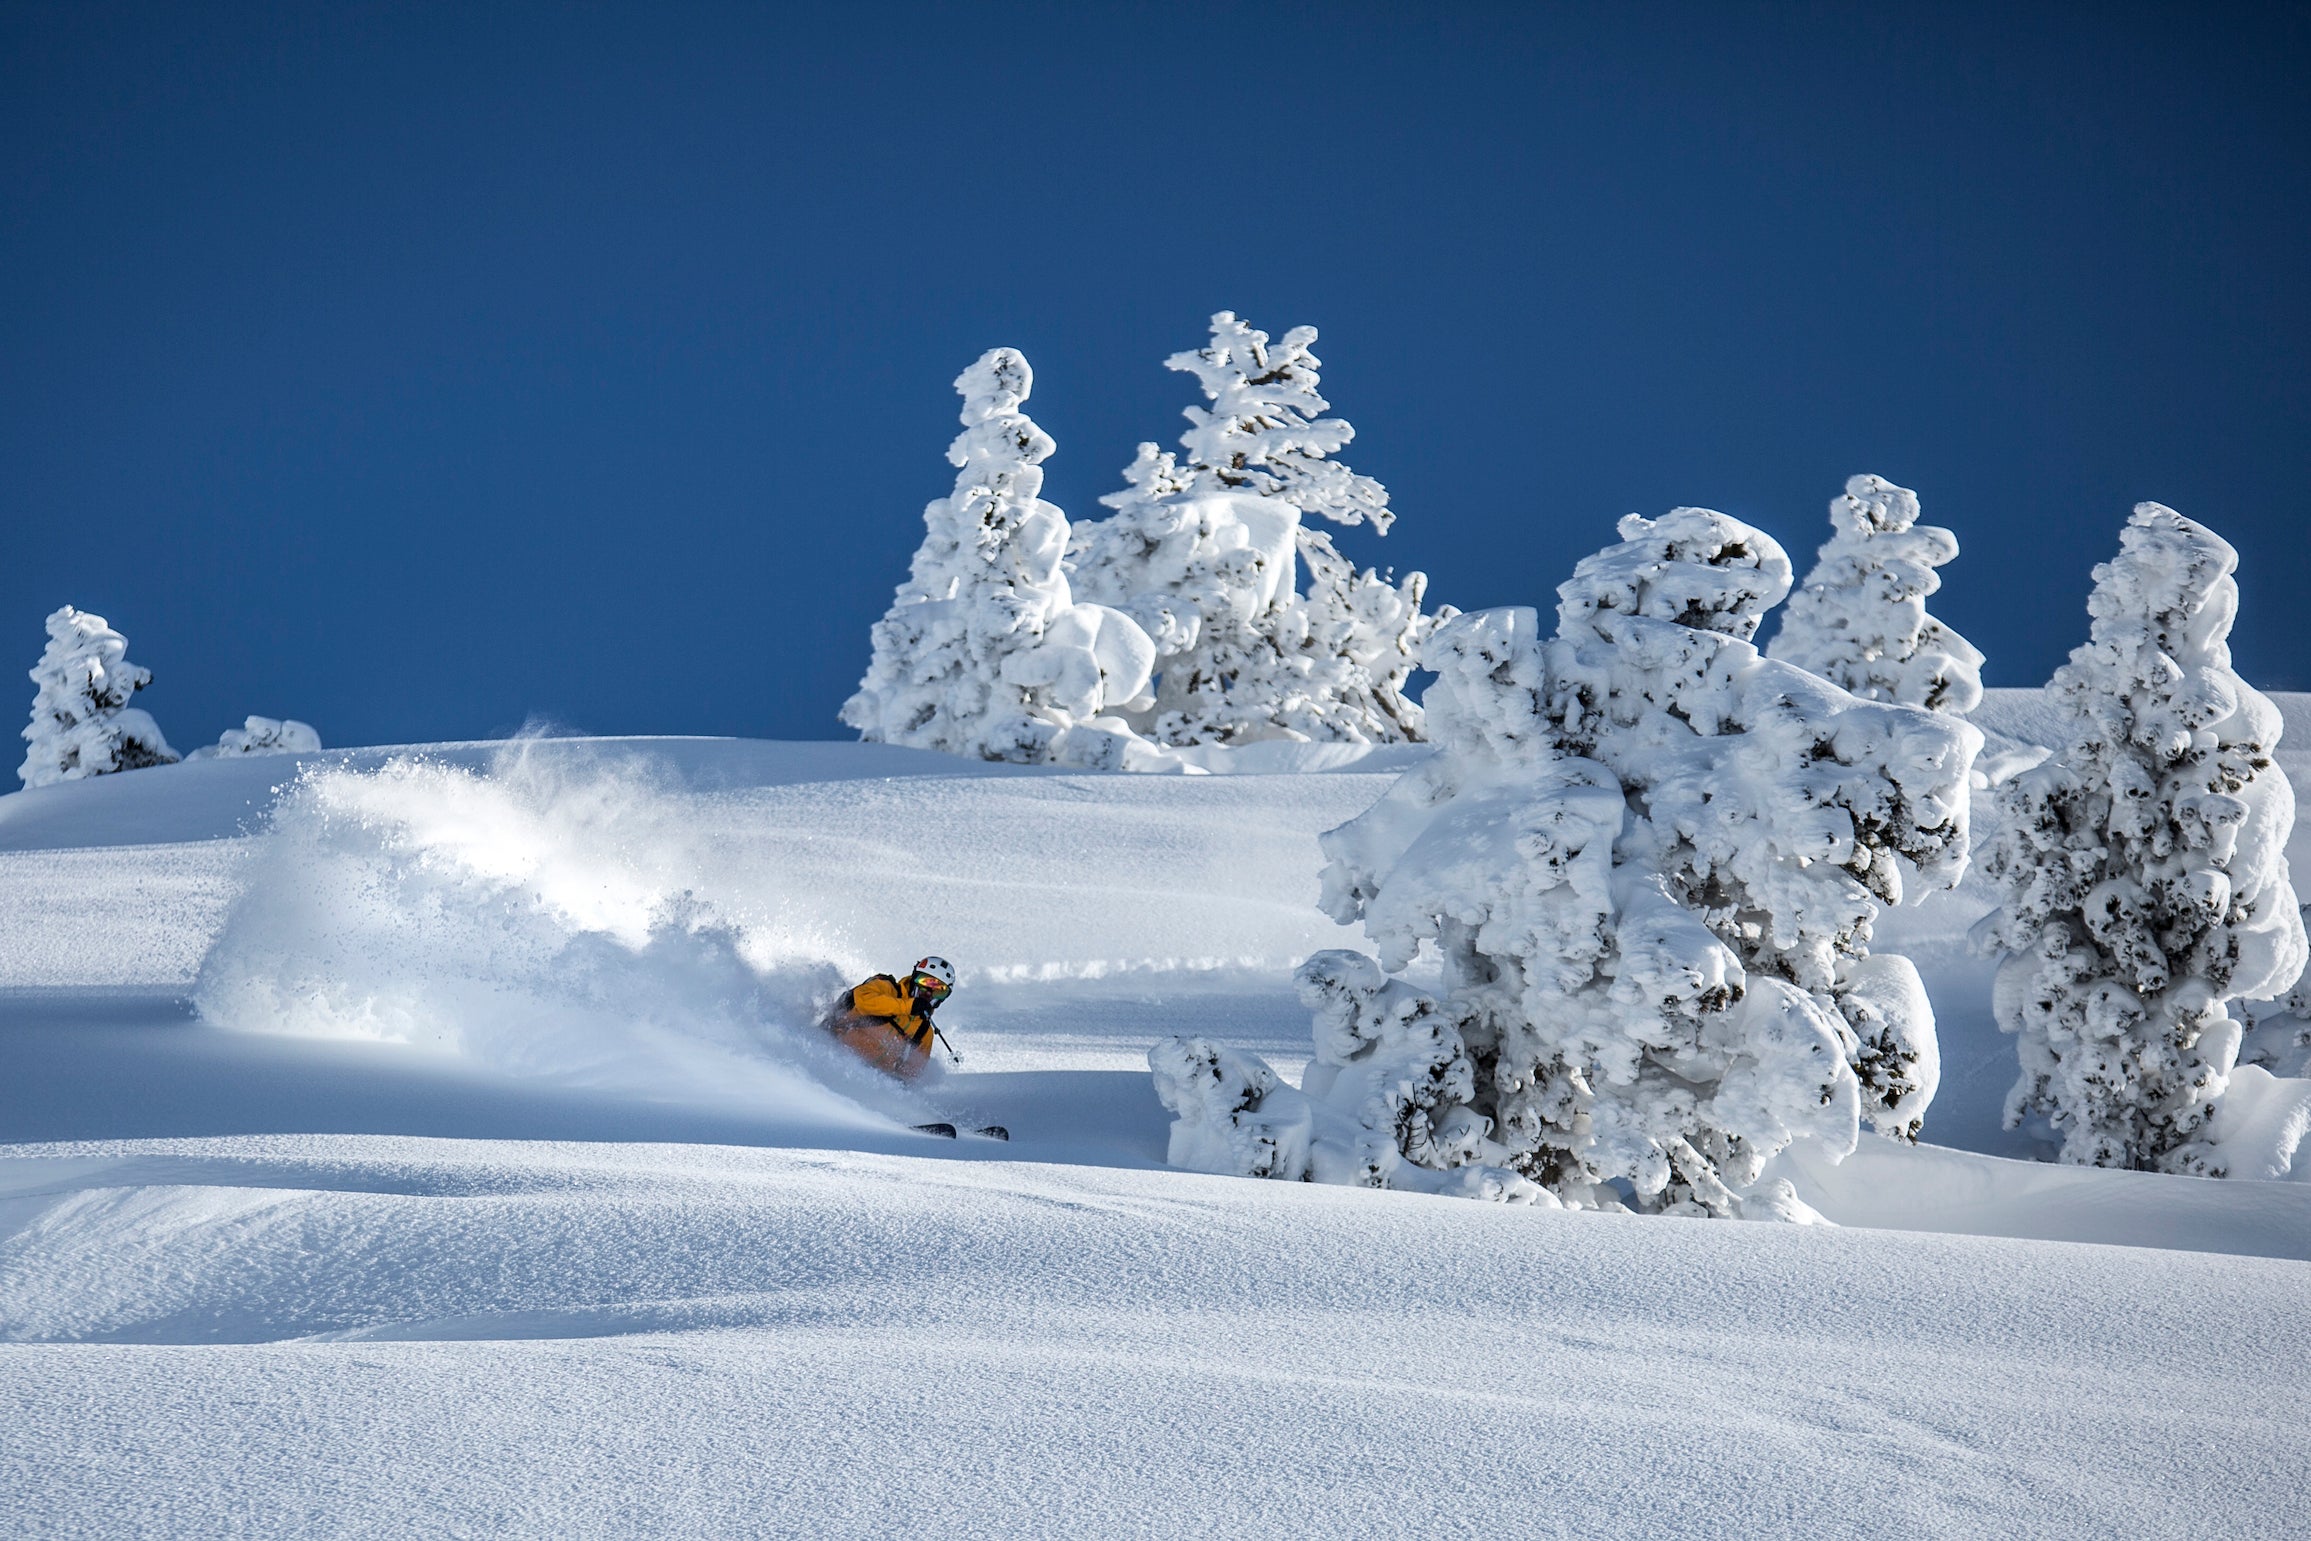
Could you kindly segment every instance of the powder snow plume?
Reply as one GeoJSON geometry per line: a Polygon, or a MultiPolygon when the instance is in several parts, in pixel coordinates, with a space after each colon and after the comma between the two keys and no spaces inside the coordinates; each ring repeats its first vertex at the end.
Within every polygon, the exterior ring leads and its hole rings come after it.
{"type": "Polygon", "coordinates": [[[697,890],[717,830],[705,804],[645,760],[535,753],[520,740],[485,774],[415,755],[370,771],[312,768],[283,796],[252,860],[246,886],[200,971],[194,998],[204,1020],[229,1029],[405,1043],[504,1073],[644,1097],[746,1104],[819,1121],[857,1122],[861,1104],[900,1114],[904,1099],[826,1044],[809,1025],[843,981],[822,941],[770,923],[746,896],[697,890]]]}

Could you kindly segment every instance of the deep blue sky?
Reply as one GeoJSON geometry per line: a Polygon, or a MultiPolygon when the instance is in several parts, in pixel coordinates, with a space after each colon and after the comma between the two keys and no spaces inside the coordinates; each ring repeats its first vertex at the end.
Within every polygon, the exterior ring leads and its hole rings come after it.
{"type": "Polygon", "coordinates": [[[1087,518],[1141,438],[1175,439],[1194,383],[1160,366],[1226,307],[1269,329],[1320,326],[1327,394],[1360,431],[1348,461],[1392,487],[1398,531],[1358,554],[1431,573],[1433,595],[1462,607],[1539,603],[1623,513],[1699,502],[1761,523],[1807,564],[1844,476],[1872,469],[1911,486],[1965,544],[1935,608],[1987,650],[1992,684],[2040,683],[2084,632],[2088,580],[2135,500],[2155,496],[2224,532],[2243,552],[2239,666],[2268,688],[2309,688],[2311,361],[2311,9],[1801,6],[696,6],[4,6],[0,44],[0,663],[30,666],[45,612],[67,601],[109,616],[158,680],[142,699],[184,749],[252,712],[307,717],[331,744],[489,735],[540,714],[585,730],[828,737],[932,498],[948,490],[954,374],[988,345],[1019,345],[1038,369],[1032,412],[1059,442],[1046,493],[1087,518]]]}

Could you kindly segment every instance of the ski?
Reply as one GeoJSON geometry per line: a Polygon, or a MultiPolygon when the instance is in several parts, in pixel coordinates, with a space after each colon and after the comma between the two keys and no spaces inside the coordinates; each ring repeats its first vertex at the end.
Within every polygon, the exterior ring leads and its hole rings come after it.
{"type": "Polygon", "coordinates": [[[916,1131],[947,1139],[955,1139],[959,1135],[955,1125],[945,1122],[933,1122],[913,1126],[916,1131]]]}
{"type": "MultiPolygon", "coordinates": [[[[917,1131],[941,1138],[952,1139],[958,1138],[960,1132],[955,1124],[941,1121],[911,1126],[917,1131]]],[[[992,1124],[973,1128],[969,1132],[975,1137],[1008,1142],[1011,1137],[1006,1126],[992,1124]]]]}

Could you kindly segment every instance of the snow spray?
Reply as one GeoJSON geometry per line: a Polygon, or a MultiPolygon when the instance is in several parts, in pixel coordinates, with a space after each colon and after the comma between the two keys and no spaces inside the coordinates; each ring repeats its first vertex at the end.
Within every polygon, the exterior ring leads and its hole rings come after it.
{"type": "Polygon", "coordinates": [[[200,971],[194,1000],[204,1020],[229,1029],[402,1043],[504,1074],[645,1097],[779,1109],[818,1120],[856,1121],[862,1103],[901,1116],[913,1105],[826,1045],[812,1024],[844,982],[829,945],[733,882],[714,852],[718,832],[706,795],[687,790],[650,759],[517,739],[485,774],[421,756],[398,757],[371,771],[311,766],[279,801],[223,929],[200,971]]]}

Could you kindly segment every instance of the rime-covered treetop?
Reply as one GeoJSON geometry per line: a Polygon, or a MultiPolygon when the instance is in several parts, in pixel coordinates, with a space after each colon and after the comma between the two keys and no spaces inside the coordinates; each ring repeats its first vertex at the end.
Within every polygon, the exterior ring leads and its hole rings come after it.
{"type": "Polygon", "coordinates": [[[44,709],[64,725],[74,724],[97,712],[116,710],[127,705],[135,693],[150,683],[150,671],[126,661],[127,640],[102,617],[65,605],[46,618],[47,643],[41,659],[28,676],[39,686],[36,713],[44,709]]]}
{"type": "Polygon", "coordinates": [[[1617,524],[1621,542],[1583,559],[1558,591],[1560,632],[1573,636],[1588,628],[1610,637],[1599,618],[1615,614],[1639,616],[1747,641],[1754,636],[1765,614],[1790,591],[1791,565],[1779,545],[1747,525],[1712,510],[1684,506],[1653,520],[1631,513],[1617,524]]]}
{"type": "Polygon", "coordinates": [[[1963,715],[1980,703],[1982,652],[1927,611],[1924,601],[1941,587],[1937,569],[1958,555],[1958,540],[1948,529],[1919,523],[1918,495],[1877,475],[1852,476],[1829,510],[1834,533],[1792,598],[1769,652],[1864,697],[1963,715]]]}
{"type": "MultiPolygon", "coordinates": [[[[1211,340],[1204,348],[1172,355],[1166,366],[1197,375],[1212,406],[1185,409],[1192,428],[1182,437],[1199,491],[1243,491],[1286,499],[1306,513],[1347,525],[1369,523],[1385,534],[1393,520],[1386,490],[1377,482],[1328,459],[1354,439],[1354,428],[1346,421],[1324,417],[1330,405],[1318,391],[1320,360],[1309,350],[1319,335],[1314,327],[1294,327],[1277,342],[1225,311],[1213,315],[1211,340]]],[[[1169,466],[1134,467],[1149,479],[1158,479],[1169,466]]]]}
{"type": "Polygon", "coordinates": [[[2055,675],[2055,689],[2075,696],[2102,667],[2117,667],[2131,686],[2169,696],[2188,727],[2198,728],[2229,715],[2238,705],[2227,639],[2238,608],[2237,551],[2217,534],[2159,503],[2138,504],[2121,536],[2121,554],[2094,569],[2095,587],[2087,603],[2091,620],[2089,648],[2055,675]]]}
{"type": "MultiPolygon", "coordinates": [[[[946,458],[960,471],[953,501],[978,548],[987,553],[1009,541],[1015,530],[1048,507],[1037,502],[1044,478],[1039,465],[1054,452],[1054,441],[1021,410],[1032,391],[1033,375],[1025,356],[1014,348],[993,348],[957,377],[954,388],[964,397],[960,417],[964,430],[950,444],[946,458]]],[[[1035,573],[1030,581],[1048,582],[1051,574],[1035,573]]]]}

